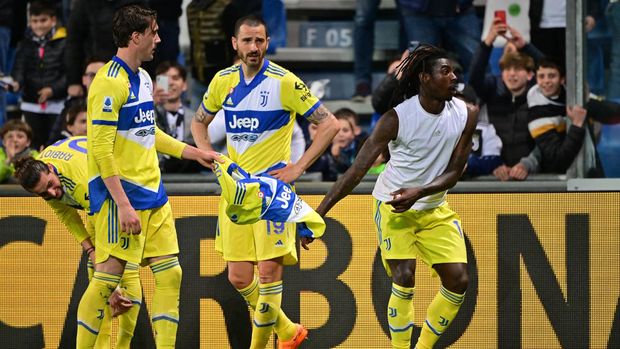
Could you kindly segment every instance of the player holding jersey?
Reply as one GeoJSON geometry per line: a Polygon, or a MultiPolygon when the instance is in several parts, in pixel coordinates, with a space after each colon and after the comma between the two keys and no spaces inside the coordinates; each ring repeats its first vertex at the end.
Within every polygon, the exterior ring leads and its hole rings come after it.
{"type": "MultiPolygon", "coordinates": [[[[232,44],[242,62],[220,71],[215,75],[192,122],[192,133],[197,144],[201,149],[212,150],[207,128],[220,108],[224,110],[225,118],[228,156],[241,167],[252,174],[268,173],[289,184],[296,179],[322,154],[340,128],[336,119],[309,90],[303,82],[292,73],[264,58],[269,42],[265,24],[259,17],[247,16],[236,21],[232,44]],[[319,125],[317,137],[296,164],[290,163],[291,137],[296,113],[319,125]]],[[[307,330],[288,319],[281,310],[283,265],[293,264],[297,262],[295,242],[296,233],[294,224],[262,221],[249,225],[235,225],[226,215],[226,202],[221,198],[219,207],[218,232],[216,239],[216,248],[228,263],[228,279],[255,311],[254,315],[251,348],[264,348],[274,330],[278,334],[280,348],[297,348],[307,335],[307,330]],[[258,265],[259,279],[254,278],[254,264],[258,265]]],[[[306,238],[302,238],[302,244],[306,249],[306,238]]]]}
{"type": "MultiPolygon", "coordinates": [[[[86,144],[86,137],[71,137],[57,142],[44,149],[36,159],[29,157],[21,159],[17,162],[15,176],[26,190],[39,196],[46,200],[57,216],[82,247],[89,257],[88,265],[89,281],[94,273],[94,258],[96,253],[95,249],[94,228],[90,219],[84,224],[78,212],[80,210],[89,210],[86,144]]],[[[127,312],[119,315],[119,329],[115,348],[129,348],[135,327],[142,299],[142,290],[139,277],[137,264],[128,263],[122,277],[120,285],[124,295],[122,310],[127,312]]],[[[105,307],[99,336],[96,343],[97,348],[110,348],[111,332],[111,319],[109,307],[105,307]]],[[[113,295],[112,299],[119,299],[113,295]]]]}
{"type": "Polygon", "coordinates": [[[156,127],[152,94],[153,84],[148,74],[139,68],[142,62],[152,60],[155,47],[160,41],[155,11],[138,5],[130,5],[118,9],[113,18],[113,37],[118,48],[116,56],[99,70],[91,85],[88,96],[88,137],[87,141],[90,212],[93,217],[97,247],[95,273],[78,307],[78,348],[89,348],[93,346],[100,328],[99,310],[105,306],[106,299],[119,282],[126,263],[148,263],[154,275],[156,285],[151,313],[157,348],[171,348],[175,346],[179,315],[179,298],[182,272],[177,257],[179,250],[173,218],[167,196],[162,183],[158,162],[157,151],[174,157],[195,160],[210,169],[217,153],[203,151],[170,137],[156,127]]]}
{"type": "Polygon", "coordinates": [[[316,211],[323,216],[356,186],[375,160],[388,147],[391,157],[384,172],[378,177],[374,190],[374,216],[382,259],[387,272],[392,278],[392,290],[388,305],[388,320],[393,348],[409,348],[413,326],[413,299],[415,292],[415,272],[417,255],[441,277],[440,290],[427,309],[427,314],[416,348],[421,349],[431,348],[455,317],[463,301],[468,282],[466,249],[459,216],[451,210],[445,199],[447,190],[455,185],[462,173],[470,152],[472,135],[476,125],[476,113],[468,110],[464,102],[453,97],[456,92],[457,80],[446,52],[431,45],[421,45],[408,56],[400,66],[401,79],[393,97],[397,105],[382,116],[350,168],[334,185],[326,195],[316,211]]]}

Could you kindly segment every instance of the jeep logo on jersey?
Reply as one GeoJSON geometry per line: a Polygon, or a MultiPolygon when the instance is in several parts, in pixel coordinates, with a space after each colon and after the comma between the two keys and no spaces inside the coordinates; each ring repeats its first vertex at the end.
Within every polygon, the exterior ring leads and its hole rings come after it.
{"type": "Polygon", "coordinates": [[[155,118],[154,117],[154,110],[147,110],[146,112],[141,109],[139,109],[139,115],[135,116],[134,119],[135,123],[139,124],[145,122],[145,121],[154,122],[155,118]]]}
{"type": "Polygon", "coordinates": [[[233,113],[232,119],[229,123],[229,127],[232,129],[248,129],[251,131],[253,131],[258,128],[260,124],[259,119],[249,117],[239,118],[234,114],[233,113]]]}

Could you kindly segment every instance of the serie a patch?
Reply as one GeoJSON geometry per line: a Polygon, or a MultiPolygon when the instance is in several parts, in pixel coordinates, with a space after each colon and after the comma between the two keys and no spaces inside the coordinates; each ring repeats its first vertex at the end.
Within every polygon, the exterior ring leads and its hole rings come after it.
{"type": "Polygon", "coordinates": [[[102,111],[105,112],[112,112],[112,97],[108,96],[104,96],[103,106],[102,111]]]}

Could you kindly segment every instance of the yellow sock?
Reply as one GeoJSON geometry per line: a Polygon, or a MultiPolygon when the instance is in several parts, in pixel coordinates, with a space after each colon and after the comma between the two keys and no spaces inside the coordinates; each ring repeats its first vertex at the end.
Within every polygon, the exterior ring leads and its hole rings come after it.
{"type": "Polygon", "coordinates": [[[415,287],[405,287],[392,283],[392,290],[388,305],[388,321],[391,337],[392,348],[409,349],[411,342],[411,336],[413,328],[413,316],[414,312],[413,305],[413,297],[415,293],[415,287]]]}
{"type": "MultiPolygon", "coordinates": [[[[285,314],[281,308],[274,326],[274,330],[278,336],[279,340],[286,341],[291,340],[296,333],[297,329],[295,325],[285,314]]],[[[243,289],[239,289],[238,291],[243,297],[248,305],[254,310],[258,301],[259,293],[258,281],[256,277],[250,285],[243,289]]]]}
{"type": "Polygon", "coordinates": [[[104,317],[104,310],[107,305],[107,300],[120,281],[121,276],[102,272],[95,272],[91,281],[87,289],[82,297],[78,307],[77,318],[78,326],[76,344],[76,348],[93,348],[100,330],[101,322],[104,317]]]}
{"type": "Polygon", "coordinates": [[[119,349],[130,348],[130,346],[142,302],[142,291],[139,273],[139,267],[137,264],[127,263],[120,284],[124,296],[130,298],[133,304],[132,308],[124,314],[119,315],[119,329],[115,348],[119,349]]]}
{"type": "Polygon", "coordinates": [[[446,289],[442,285],[439,291],[427,309],[427,318],[423,324],[421,333],[416,346],[417,349],[431,349],[437,341],[439,337],[448,327],[456,316],[466,294],[457,294],[446,289]]]}
{"type": "Polygon", "coordinates": [[[280,309],[283,287],[281,281],[259,285],[259,296],[257,302],[256,310],[254,312],[252,339],[250,349],[264,349],[270,337],[277,319],[280,309]]]}
{"type": "Polygon", "coordinates": [[[155,341],[158,349],[175,347],[176,337],[179,319],[179,302],[182,273],[177,257],[170,258],[158,261],[150,265],[152,271],[155,279],[155,290],[153,300],[152,322],[155,333],[155,341]]]}

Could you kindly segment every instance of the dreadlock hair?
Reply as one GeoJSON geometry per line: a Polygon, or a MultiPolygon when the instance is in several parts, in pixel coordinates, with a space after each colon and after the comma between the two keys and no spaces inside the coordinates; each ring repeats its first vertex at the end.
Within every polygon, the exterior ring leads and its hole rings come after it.
{"type": "Polygon", "coordinates": [[[30,156],[19,158],[15,163],[15,168],[14,177],[17,178],[22,187],[27,190],[30,191],[36,186],[40,179],[42,173],[49,173],[49,168],[43,161],[37,160],[30,156]]]}
{"type": "Polygon", "coordinates": [[[390,107],[394,107],[405,100],[420,93],[420,84],[419,73],[431,73],[435,60],[442,58],[449,58],[447,51],[429,44],[420,44],[417,48],[410,53],[397,67],[397,76],[400,75],[400,78],[392,96],[390,107]]]}

